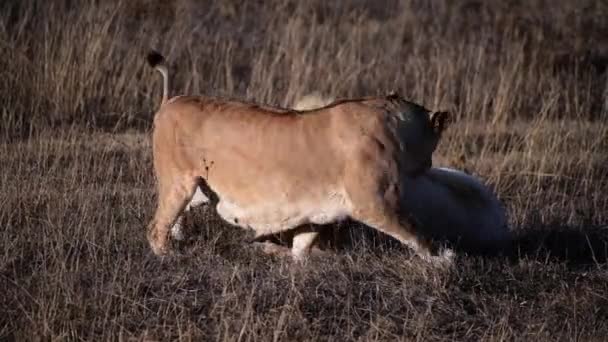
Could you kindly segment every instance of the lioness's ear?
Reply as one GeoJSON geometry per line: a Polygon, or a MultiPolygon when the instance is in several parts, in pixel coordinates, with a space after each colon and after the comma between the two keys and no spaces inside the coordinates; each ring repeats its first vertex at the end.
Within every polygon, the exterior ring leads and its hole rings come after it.
{"type": "Polygon", "coordinates": [[[430,114],[430,119],[433,130],[437,135],[441,135],[449,123],[450,121],[450,116],[448,112],[434,112],[430,114]]]}

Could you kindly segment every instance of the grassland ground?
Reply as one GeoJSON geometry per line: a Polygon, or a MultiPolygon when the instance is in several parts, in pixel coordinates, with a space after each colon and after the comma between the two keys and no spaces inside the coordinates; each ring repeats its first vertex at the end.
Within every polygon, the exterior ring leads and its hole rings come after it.
{"type": "Polygon", "coordinates": [[[66,1],[41,2],[25,0],[0,3],[0,104],[0,339],[13,340],[425,340],[603,340],[608,334],[608,116],[608,5],[595,1],[400,1],[299,2],[295,1],[116,1],[81,3],[66,1]],[[338,97],[380,94],[396,88],[407,97],[428,107],[450,109],[458,119],[437,148],[434,164],[468,170],[488,183],[505,203],[516,240],[510,256],[488,256],[460,253],[453,268],[440,271],[423,263],[395,241],[352,222],[332,227],[350,238],[329,248],[331,253],[302,265],[264,254],[248,243],[251,233],[224,224],[210,207],[201,207],[188,216],[190,239],[181,247],[184,255],[161,259],[153,256],[145,239],[145,227],[154,210],[155,198],[149,139],[153,113],[160,99],[160,79],[145,66],[144,55],[150,47],[166,52],[173,71],[174,88],[181,92],[231,96],[285,107],[312,90],[338,97]]]}

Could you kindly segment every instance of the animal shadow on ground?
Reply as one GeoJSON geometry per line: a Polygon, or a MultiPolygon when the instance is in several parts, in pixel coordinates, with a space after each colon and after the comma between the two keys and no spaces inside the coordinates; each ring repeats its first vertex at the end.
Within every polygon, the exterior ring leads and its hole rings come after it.
{"type": "MultiPolygon", "coordinates": [[[[534,224],[520,228],[512,234],[512,240],[501,244],[484,245],[478,244],[467,244],[445,239],[435,241],[439,246],[452,248],[457,254],[503,260],[515,263],[522,259],[531,259],[546,262],[554,262],[565,263],[570,267],[576,268],[583,267],[594,267],[608,262],[608,225],[594,225],[574,226],[550,224],[534,224]]],[[[336,250],[351,250],[361,243],[382,250],[396,248],[406,248],[397,241],[355,222],[349,222],[324,231],[321,235],[323,241],[336,250]]]]}
{"type": "Polygon", "coordinates": [[[525,258],[554,262],[564,262],[572,267],[583,267],[604,264],[608,262],[608,226],[602,225],[569,226],[565,225],[545,224],[521,229],[521,233],[516,233],[509,255],[510,260],[514,261],[525,258]]]}
{"type": "MultiPolygon", "coordinates": [[[[591,267],[608,263],[608,225],[595,225],[573,226],[553,224],[538,224],[532,223],[513,232],[512,240],[500,245],[473,245],[443,239],[434,241],[438,246],[451,248],[459,255],[499,259],[515,263],[522,259],[531,259],[546,262],[564,262],[570,267],[591,267]]],[[[386,252],[391,251],[412,252],[398,241],[355,221],[349,220],[340,223],[317,227],[320,233],[317,246],[322,250],[338,253],[345,253],[362,248],[368,251],[386,252]]],[[[246,244],[254,240],[252,233],[237,227],[232,227],[220,218],[213,206],[205,205],[186,215],[189,239],[175,246],[185,253],[199,241],[215,241],[223,245],[246,244]]],[[[289,247],[293,236],[293,230],[267,237],[266,240],[289,247]]]]}

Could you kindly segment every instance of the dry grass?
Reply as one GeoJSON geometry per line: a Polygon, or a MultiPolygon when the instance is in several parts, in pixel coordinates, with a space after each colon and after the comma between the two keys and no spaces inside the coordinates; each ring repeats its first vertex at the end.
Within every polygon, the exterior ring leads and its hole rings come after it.
{"type": "Polygon", "coordinates": [[[386,1],[191,1],[52,1],[16,0],[0,2],[0,99],[0,233],[0,339],[181,340],[538,340],[603,339],[608,333],[608,175],[608,71],[608,5],[600,1],[386,1]],[[153,113],[160,100],[160,78],[144,65],[143,55],[151,47],[164,52],[172,64],[174,88],[181,92],[225,95],[285,106],[312,90],[337,97],[382,94],[393,88],[428,107],[450,109],[459,118],[437,151],[435,164],[467,169],[489,181],[506,205],[518,239],[514,253],[506,257],[461,256],[452,270],[443,272],[426,266],[393,241],[348,223],[338,227],[351,233],[353,242],[336,250],[336,254],[301,265],[263,255],[246,243],[250,233],[223,225],[209,207],[195,211],[190,219],[197,233],[185,248],[185,256],[161,260],[150,254],[143,227],[152,214],[155,199],[148,137],[153,113]]]}

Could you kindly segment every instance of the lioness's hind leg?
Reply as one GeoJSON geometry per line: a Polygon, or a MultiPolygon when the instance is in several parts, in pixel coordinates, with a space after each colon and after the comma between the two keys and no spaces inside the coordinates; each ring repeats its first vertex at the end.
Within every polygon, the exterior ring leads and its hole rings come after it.
{"type": "Polygon", "coordinates": [[[196,185],[196,179],[191,177],[176,177],[173,182],[169,182],[165,179],[159,179],[159,191],[158,206],[153,220],[148,229],[148,240],[153,252],[157,255],[163,255],[168,253],[168,244],[169,228],[175,223],[181,220],[180,216],[183,210],[192,197],[194,193],[196,185]]]}

